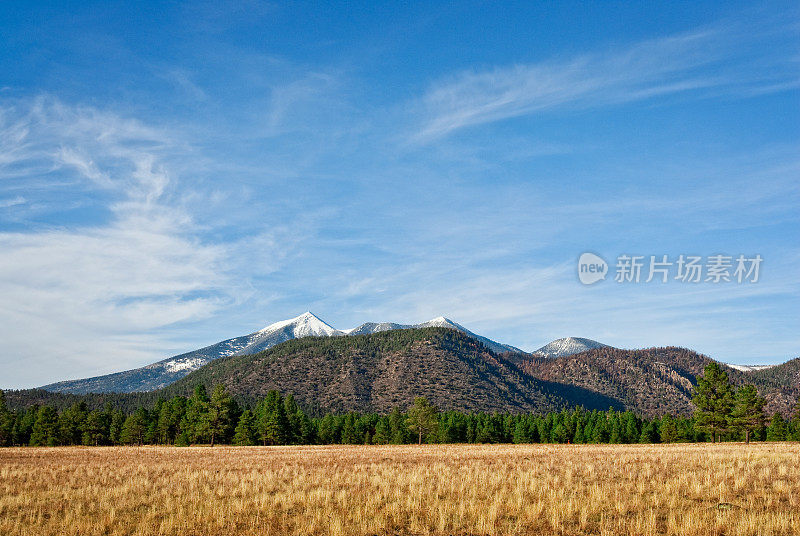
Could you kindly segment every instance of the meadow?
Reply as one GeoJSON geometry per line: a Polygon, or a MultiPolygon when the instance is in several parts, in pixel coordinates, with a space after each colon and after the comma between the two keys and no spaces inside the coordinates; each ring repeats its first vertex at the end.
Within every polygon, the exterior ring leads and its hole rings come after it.
{"type": "Polygon", "coordinates": [[[789,443],[626,445],[457,445],[227,447],[73,447],[0,449],[0,534],[7,535],[365,535],[450,535],[581,534],[770,535],[800,534],[800,443],[789,443]]]}

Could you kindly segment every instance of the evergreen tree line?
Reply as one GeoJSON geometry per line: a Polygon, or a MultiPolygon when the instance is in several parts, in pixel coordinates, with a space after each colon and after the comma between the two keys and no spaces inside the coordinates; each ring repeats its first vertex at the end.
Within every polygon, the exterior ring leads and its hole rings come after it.
{"type": "Polygon", "coordinates": [[[542,415],[530,414],[466,413],[451,411],[438,412],[424,397],[418,397],[406,413],[397,408],[387,415],[354,412],[311,418],[300,408],[291,394],[284,397],[275,390],[251,407],[241,407],[220,384],[209,395],[201,384],[190,397],[176,396],[168,400],[159,399],[152,408],[141,407],[127,414],[109,404],[104,409],[89,411],[85,402],[78,402],[60,412],[48,405],[36,406],[15,412],[9,410],[0,390],[0,446],[24,445],[39,446],[76,445],[134,445],[153,444],[182,446],[196,444],[271,445],[305,444],[502,443],[655,443],[758,440],[777,441],[789,440],[800,441],[800,399],[794,417],[788,421],[776,413],[768,424],[763,417],[763,401],[746,385],[734,391],[719,370],[707,368],[704,376],[699,378],[694,401],[698,408],[693,417],[641,418],[631,412],[587,410],[580,407],[542,415]],[[761,411],[761,418],[755,416],[754,406],[761,411]]]}

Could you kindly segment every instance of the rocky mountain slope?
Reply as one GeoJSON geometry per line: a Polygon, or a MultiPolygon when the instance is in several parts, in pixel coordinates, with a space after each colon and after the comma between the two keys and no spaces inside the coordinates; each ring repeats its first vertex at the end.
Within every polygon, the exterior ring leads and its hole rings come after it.
{"type": "Polygon", "coordinates": [[[536,379],[525,373],[504,355],[495,354],[473,337],[454,329],[420,328],[405,330],[386,330],[371,334],[350,337],[298,339],[255,355],[231,356],[217,360],[190,374],[161,391],[164,395],[189,394],[197,383],[226,385],[231,392],[244,398],[260,398],[272,389],[294,394],[304,405],[317,407],[325,411],[370,411],[387,412],[396,406],[405,407],[416,396],[425,396],[440,408],[467,411],[547,411],[577,404],[606,409],[615,401],[580,388],[536,379]]]}
{"type": "MultiPolygon", "coordinates": [[[[696,376],[701,374],[711,358],[690,350],[673,347],[626,350],[604,347],[557,358],[545,358],[536,355],[514,356],[513,361],[523,370],[537,379],[574,385],[611,398],[639,414],[653,416],[669,412],[676,415],[689,415],[693,410],[691,399],[696,376]]],[[[800,394],[800,358],[781,365],[757,372],[744,372],[728,367],[727,372],[733,385],[753,383],[767,400],[766,412],[780,412],[789,415],[800,394]]]]}

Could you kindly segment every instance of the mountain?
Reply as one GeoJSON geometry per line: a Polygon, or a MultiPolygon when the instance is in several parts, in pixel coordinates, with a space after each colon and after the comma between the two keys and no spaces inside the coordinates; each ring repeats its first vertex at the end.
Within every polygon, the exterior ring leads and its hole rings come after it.
{"type": "MultiPolygon", "coordinates": [[[[691,399],[697,375],[702,374],[706,365],[714,360],[691,350],[675,347],[653,348],[638,350],[623,350],[605,346],[568,356],[546,358],[536,354],[512,356],[512,360],[521,370],[540,380],[573,385],[610,398],[638,414],[654,416],[668,412],[677,415],[689,415],[694,410],[691,399]]],[[[754,384],[767,401],[766,413],[780,412],[789,415],[800,394],[800,358],[769,369],[756,372],[743,372],[729,367],[727,373],[733,385],[754,384]]]]}
{"type": "Polygon", "coordinates": [[[351,336],[375,333],[388,330],[415,329],[430,327],[445,327],[457,330],[482,343],[495,353],[522,351],[512,346],[505,345],[473,333],[462,326],[443,317],[439,317],[425,323],[410,325],[391,323],[366,323],[353,329],[340,331],[330,326],[309,311],[297,317],[274,323],[256,332],[222,341],[200,349],[168,358],[140,368],[96,377],[58,382],[40,387],[46,391],[77,394],[111,392],[135,392],[152,391],[170,384],[216,359],[233,355],[254,354],[289,340],[306,337],[328,337],[351,336]]]}
{"type": "Polygon", "coordinates": [[[367,411],[388,412],[396,406],[406,407],[415,396],[425,396],[442,410],[481,411],[548,411],[579,404],[595,408],[620,407],[615,401],[580,388],[537,379],[520,370],[505,354],[495,354],[472,336],[451,328],[427,327],[428,328],[383,330],[375,333],[348,337],[303,338],[290,341],[255,355],[231,356],[219,359],[190,374],[159,392],[160,396],[188,395],[199,382],[208,385],[224,384],[237,397],[253,400],[264,396],[271,389],[293,394],[304,406],[323,411],[367,411]]]}
{"type": "Polygon", "coordinates": [[[767,400],[767,412],[779,411],[785,415],[789,415],[793,411],[800,409],[796,404],[800,404],[800,358],[796,358],[781,364],[751,372],[745,373],[746,382],[755,384],[767,400]]]}
{"type": "MultiPolygon", "coordinates": [[[[385,329],[364,335],[303,337],[291,339],[256,354],[235,355],[219,358],[165,387],[151,392],[89,394],[81,396],[37,390],[6,392],[9,405],[18,409],[35,403],[68,406],[82,399],[93,409],[109,402],[128,408],[155,403],[155,399],[190,394],[199,382],[209,387],[223,383],[241,401],[252,403],[272,389],[294,394],[311,413],[358,411],[390,411],[394,406],[407,407],[415,396],[425,396],[440,408],[473,411],[543,412],[578,405],[588,408],[630,410],[640,415],[689,415],[694,410],[690,400],[697,377],[712,360],[688,349],[671,347],[630,350],[602,347],[567,356],[547,358],[537,354],[495,353],[473,337],[452,328],[385,329]]],[[[756,373],[726,369],[733,384],[753,383],[767,400],[766,413],[791,414],[800,392],[800,358],[756,373]]]]}
{"type": "Polygon", "coordinates": [[[568,337],[555,340],[540,348],[532,353],[550,358],[567,356],[583,352],[588,350],[607,347],[606,345],[590,339],[575,337],[568,337]]]}
{"type": "Polygon", "coordinates": [[[532,376],[542,380],[572,384],[602,394],[620,402],[626,408],[644,415],[656,415],[668,412],[675,414],[688,415],[692,412],[691,397],[696,377],[712,359],[682,348],[655,348],[643,350],[624,350],[608,347],[602,347],[566,356],[546,358],[536,354],[527,357],[521,356],[515,361],[520,368],[532,376]]]}
{"type": "Polygon", "coordinates": [[[311,313],[307,312],[295,318],[274,323],[256,332],[222,341],[206,347],[176,356],[136,369],[90,378],[58,382],[41,387],[41,389],[56,392],[81,394],[86,393],[152,391],[168,385],[189,373],[220,357],[258,352],[294,338],[310,336],[328,336],[343,335],[311,313]]]}

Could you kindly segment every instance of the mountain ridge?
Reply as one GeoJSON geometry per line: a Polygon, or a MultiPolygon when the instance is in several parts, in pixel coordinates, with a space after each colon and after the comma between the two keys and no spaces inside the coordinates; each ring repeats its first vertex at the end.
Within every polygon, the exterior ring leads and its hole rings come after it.
{"type": "Polygon", "coordinates": [[[313,336],[335,337],[368,334],[389,330],[406,329],[420,329],[430,327],[444,327],[460,331],[479,341],[495,353],[514,352],[523,353],[519,348],[497,342],[477,334],[443,316],[418,324],[377,323],[369,322],[348,330],[337,330],[312,313],[308,311],[296,317],[276,322],[249,334],[232,338],[195,350],[167,358],[139,368],[86,378],[56,382],[39,388],[48,391],[77,394],[109,392],[135,392],[152,391],[166,386],[216,359],[233,355],[243,355],[257,353],[289,340],[313,336]]]}
{"type": "MultiPolygon", "coordinates": [[[[83,400],[95,408],[109,401],[133,407],[178,395],[189,396],[198,383],[210,387],[221,384],[244,403],[252,403],[273,389],[292,394],[314,413],[360,411],[386,412],[395,407],[407,407],[415,396],[425,396],[442,409],[469,411],[545,412],[578,405],[591,409],[630,410],[642,416],[689,415],[694,411],[691,401],[696,378],[713,359],[685,348],[665,347],[631,350],[603,347],[568,356],[549,358],[534,354],[494,353],[475,338],[453,329],[434,327],[411,330],[387,330],[349,337],[305,337],[293,339],[256,354],[233,355],[215,360],[158,391],[139,393],[109,393],[74,395],[36,390],[6,392],[8,403],[15,407],[54,403],[64,405],[83,400]]],[[[800,393],[800,357],[766,370],[748,373],[725,367],[733,385],[754,384],[767,401],[766,412],[790,416],[800,393]]]]}
{"type": "MultiPolygon", "coordinates": [[[[39,388],[51,392],[80,394],[91,393],[118,393],[149,392],[164,388],[217,359],[258,353],[288,341],[312,337],[332,338],[368,335],[390,331],[413,329],[446,328],[459,332],[484,346],[488,351],[499,355],[508,354],[508,359],[524,367],[540,359],[556,359],[593,351],[606,351],[618,356],[636,356],[637,350],[620,350],[593,340],[579,337],[568,337],[552,341],[530,354],[510,345],[499,343],[475,333],[443,316],[418,324],[381,323],[367,322],[348,330],[337,330],[309,311],[294,318],[273,323],[250,334],[229,339],[135,369],[95,377],[58,382],[39,388]]],[[[731,370],[734,376],[743,374],[757,380],[776,367],[749,367],[722,363],[731,370]]],[[[546,381],[556,378],[562,383],[582,386],[580,377],[535,375],[539,380],[546,381]]],[[[640,363],[631,363],[631,367],[644,377],[662,373],[640,363]]],[[[605,363],[601,375],[617,374],[621,371],[611,363],[605,363]]],[[[785,408],[792,401],[785,399],[773,403],[775,407],[785,408]]],[[[688,376],[684,374],[684,380],[697,374],[699,370],[695,367],[688,376]]],[[[620,394],[612,389],[606,395],[614,397],[620,394]]],[[[680,394],[681,403],[685,409],[685,397],[680,394]]],[[[616,381],[604,380],[605,384],[612,385],[616,381]]],[[[624,389],[633,389],[623,381],[624,389]]],[[[773,377],[781,376],[779,370],[773,377]]]]}

